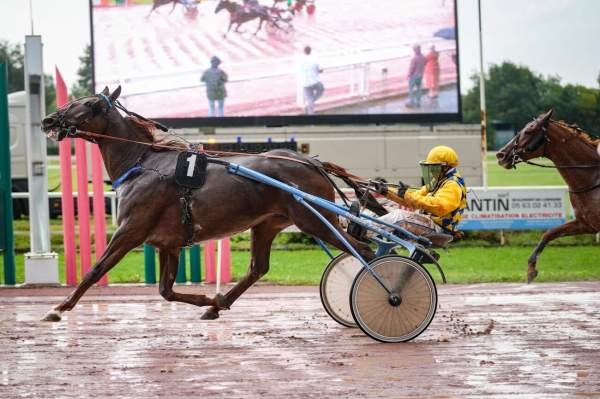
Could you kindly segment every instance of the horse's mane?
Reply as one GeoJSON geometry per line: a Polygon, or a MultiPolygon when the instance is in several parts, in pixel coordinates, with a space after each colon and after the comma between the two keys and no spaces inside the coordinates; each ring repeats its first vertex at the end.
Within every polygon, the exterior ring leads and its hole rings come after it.
{"type": "Polygon", "coordinates": [[[600,139],[593,136],[588,133],[575,124],[570,124],[562,120],[558,121],[554,120],[550,120],[555,124],[563,128],[567,131],[581,140],[595,147],[600,146],[600,139]]]}
{"type": "MultiPolygon", "coordinates": [[[[177,149],[186,149],[188,146],[179,139],[162,137],[157,133],[156,128],[152,122],[143,120],[134,116],[126,116],[125,119],[134,130],[150,141],[153,145],[168,146],[177,149]]],[[[167,150],[166,148],[153,146],[152,149],[156,151],[163,151],[167,150]]]]}

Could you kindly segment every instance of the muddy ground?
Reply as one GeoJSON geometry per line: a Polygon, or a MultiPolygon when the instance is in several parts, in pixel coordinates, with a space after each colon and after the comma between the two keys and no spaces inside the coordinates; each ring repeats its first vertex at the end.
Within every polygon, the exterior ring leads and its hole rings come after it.
{"type": "MultiPolygon", "coordinates": [[[[514,284],[454,285],[439,287],[440,307],[430,328],[413,342],[402,344],[381,344],[367,337],[359,330],[342,327],[329,318],[322,308],[316,287],[286,287],[260,286],[252,289],[217,321],[200,321],[201,310],[190,305],[166,302],[158,295],[156,287],[123,287],[95,288],[59,323],[39,322],[40,318],[67,293],[70,289],[0,289],[0,393],[1,397],[146,398],[216,397],[239,398],[285,398],[360,397],[383,398],[420,397],[600,397],[600,282],[521,285],[514,284]]],[[[215,292],[211,286],[185,286],[177,289],[186,292],[215,292]]]]}

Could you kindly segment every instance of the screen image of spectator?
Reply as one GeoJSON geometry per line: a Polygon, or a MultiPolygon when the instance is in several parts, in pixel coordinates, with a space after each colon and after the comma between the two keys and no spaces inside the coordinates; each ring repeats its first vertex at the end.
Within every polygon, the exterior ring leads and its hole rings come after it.
{"type": "Polygon", "coordinates": [[[211,67],[205,70],[200,80],[206,84],[206,95],[208,100],[209,108],[208,116],[211,117],[217,116],[222,117],[224,116],[224,104],[227,94],[225,84],[228,80],[228,76],[226,72],[220,68],[221,61],[217,56],[213,56],[210,61],[211,67]]]}
{"type": "Polygon", "coordinates": [[[310,115],[315,113],[315,102],[324,94],[324,86],[320,80],[320,73],[323,71],[312,54],[312,49],[310,46],[306,46],[303,51],[303,55],[300,63],[300,67],[298,73],[298,78],[303,89],[305,109],[305,113],[310,115]]]}
{"type": "Polygon", "coordinates": [[[413,48],[414,55],[410,63],[408,75],[409,89],[409,100],[406,105],[409,108],[419,108],[421,104],[422,87],[422,83],[425,66],[427,62],[426,58],[421,54],[421,45],[415,44],[413,48]]]}
{"type": "Polygon", "coordinates": [[[431,98],[436,98],[438,95],[439,79],[440,75],[439,54],[436,50],[435,45],[431,45],[429,53],[425,57],[427,62],[425,66],[424,75],[424,79],[425,87],[429,90],[428,95],[431,98]]]}

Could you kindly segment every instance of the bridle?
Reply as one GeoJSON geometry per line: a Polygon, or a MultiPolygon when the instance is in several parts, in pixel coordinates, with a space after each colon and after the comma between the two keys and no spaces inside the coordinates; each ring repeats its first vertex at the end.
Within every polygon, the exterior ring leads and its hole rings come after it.
{"type": "MultiPolygon", "coordinates": [[[[529,154],[538,150],[541,145],[543,145],[542,157],[546,157],[546,144],[550,143],[550,139],[547,135],[547,126],[542,126],[539,130],[536,135],[526,146],[522,147],[518,144],[522,134],[521,131],[515,138],[515,142],[508,155],[511,159],[511,165],[515,170],[518,163],[525,163],[543,167],[547,165],[536,164],[523,159],[523,155],[529,154]]],[[[535,119],[530,123],[535,123],[539,120],[535,119]]]]}
{"type": "MultiPolygon", "coordinates": [[[[543,145],[542,153],[541,157],[547,157],[546,152],[546,145],[552,142],[551,141],[547,134],[547,124],[551,121],[548,121],[540,128],[536,135],[524,148],[519,146],[519,140],[522,133],[520,133],[516,136],[514,144],[508,156],[511,157],[511,164],[514,169],[516,169],[516,164],[523,163],[543,168],[562,169],[589,169],[600,168],[600,164],[582,165],[546,165],[534,162],[528,160],[524,160],[522,156],[538,150],[541,145],[543,145]]],[[[569,189],[569,193],[583,193],[588,192],[600,187],[600,182],[578,190],[569,189]]],[[[538,123],[538,119],[534,119],[533,123],[538,123]]]]}
{"type": "Polygon", "coordinates": [[[75,138],[80,134],[84,135],[93,143],[97,144],[97,140],[93,137],[118,139],[108,135],[82,131],[75,126],[74,123],[66,118],[66,114],[76,102],[89,98],[99,98],[107,103],[107,107],[102,107],[103,101],[96,101],[92,104],[84,103],[83,105],[91,109],[90,116],[76,124],[85,125],[101,113],[107,114],[113,107],[121,110],[128,115],[136,117],[152,124],[161,131],[168,132],[168,128],[160,123],[142,116],[132,111],[130,111],[117,100],[113,101],[102,92],[92,96],[87,96],[79,98],[61,109],[57,110],[57,125],[58,129],[57,140],[59,141],[68,136],[75,138]]]}

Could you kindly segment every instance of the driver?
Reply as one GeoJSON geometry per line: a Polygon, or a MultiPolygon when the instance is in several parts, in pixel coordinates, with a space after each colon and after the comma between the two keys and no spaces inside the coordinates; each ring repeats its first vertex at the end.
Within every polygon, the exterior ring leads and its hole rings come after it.
{"type": "Polygon", "coordinates": [[[258,0],[243,0],[243,8],[246,13],[252,12],[256,12],[259,13],[262,11],[259,3],[258,0]]]}
{"type": "Polygon", "coordinates": [[[411,212],[403,209],[395,210],[379,219],[389,223],[397,224],[416,234],[428,236],[432,233],[442,233],[454,236],[461,234],[457,228],[466,207],[467,188],[457,169],[459,163],[457,153],[451,148],[447,146],[437,146],[430,150],[426,160],[420,162],[423,180],[425,185],[419,189],[411,189],[400,181],[397,188],[388,187],[380,181],[376,185],[376,191],[393,201],[416,210],[411,212]]]}

